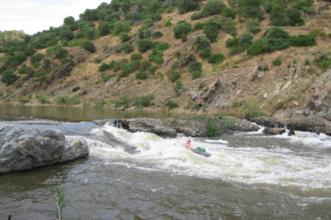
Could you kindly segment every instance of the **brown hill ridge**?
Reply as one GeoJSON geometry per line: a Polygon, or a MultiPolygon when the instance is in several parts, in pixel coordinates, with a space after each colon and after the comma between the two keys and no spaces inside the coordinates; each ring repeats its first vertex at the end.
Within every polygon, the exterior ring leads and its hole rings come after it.
{"type": "MultiPolygon", "coordinates": [[[[52,66],[44,77],[39,78],[29,74],[19,74],[19,67],[33,65],[29,57],[14,71],[19,78],[8,85],[0,83],[1,101],[37,105],[58,105],[62,104],[87,105],[108,108],[131,109],[142,107],[154,111],[168,109],[177,112],[201,112],[250,117],[266,114],[284,117],[295,115],[317,115],[331,120],[331,73],[330,69],[331,35],[331,3],[324,1],[314,1],[314,13],[303,13],[304,25],[280,27],[290,35],[313,34],[317,43],[306,47],[291,46],[270,52],[264,52],[252,55],[249,48],[235,54],[227,45],[230,39],[238,38],[247,32],[247,23],[249,18],[240,16],[238,11],[229,23],[233,22],[237,33],[231,34],[225,27],[224,15],[212,15],[197,19],[193,17],[207,5],[209,1],[202,1],[200,8],[183,14],[173,7],[162,12],[159,20],[148,26],[148,31],[153,34],[148,40],[169,45],[160,50],[163,54],[163,62],[153,61],[153,52],[158,59],[159,51],[154,48],[144,53],[140,51],[138,45],[141,40],[142,27],[146,26],[146,21],[133,23],[129,32],[127,41],[122,42],[125,36],[114,35],[114,29],[108,34],[94,38],[92,42],[95,47],[95,52],[88,52],[76,38],[62,45],[69,53],[70,59],[62,60],[49,56],[52,66]],[[211,43],[211,54],[224,54],[224,60],[214,63],[200,55],[196,50],[198,38],[205,37],[205,28],[199,28],[197,24],[206,24],[211,19],[219,18],[223,20],[222,27],[218,32],[217,42],[211,43]],[[174,29],[180,20],[191,24],[192,30],[182,39],[175,39],[174,29]],[[124,59],[133,64],[133,53],[140,61],[139,66],[132,68],[125,73],[121,70],[117,71],[114,63],[124,59]],[[194,68],[198,68],[201,63],[201,68],[197,77],[194,76],[194,68]],[[132,46],[129,52],[123,52],[123,45],[127,47],[132,46]],[[106,64],[105,70],[100,69],[101,64],[106,64]],[[147,61],[144,68],[143,60],[147,61]]],[[[261,9],[264,17],[260,23],[260,31],[253,35],[253,43],[267,36],[273,26],[270,14],[261,9]]],[[[48,58],[47,47],[35,51],[48,58]]],[[[225,5],[234,10],[240,6],[233,6],[232,1],[224,1],[225,5]]],[[[105,22],[96,20],[95,27],[100,33],[100,26],[105,22]]],[[[5,52],[0,54],[3,64],[5,57],[5,52]]],[[[175,4],[169,0],[163,4],[175,4]]],[[[79,29],[72,32],[77,36],[79,29]]]]}

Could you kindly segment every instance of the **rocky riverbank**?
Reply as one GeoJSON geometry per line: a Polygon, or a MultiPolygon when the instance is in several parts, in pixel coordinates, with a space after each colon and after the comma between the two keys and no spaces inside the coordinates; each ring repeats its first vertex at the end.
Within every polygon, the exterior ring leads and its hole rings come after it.
{"type": "Polygon", "coordinates": [[[290,117],[285,117],[281,119],[278,119],[270,117],[260,117],[251,119],[251,122],[252,121],[262,126],[266,127],[265,133],[270,134],[277,134],[284,133],[284,132],[283,128],[287,128],[291,131],[292,135],[296,130],[299,131],[303,131],[317,133],[324,133],[328,135],[331,135],[331,121],[321,117],[315,116],[304,117],[302,116],[294,116],[290,117]]]}
{"type": "Polygon", "coordinates": [[[223,133],[232,133],[236,131],[240,131],[245,132],[255,131],[259,130],[259,126],[254,123],[249,121],[245,119],[229,118],[221,119],[192,119],[188,120],[168,119],[161,119],[139,118],[134,119],[130,119],[118,120],[116,122],[120,125],[125,129],[134,132],[141,131],[154,133],[161,136],[175,137],[179,134],[183,134],[187,136],[196,137],[208,137],[221,135],[223,133]]]}

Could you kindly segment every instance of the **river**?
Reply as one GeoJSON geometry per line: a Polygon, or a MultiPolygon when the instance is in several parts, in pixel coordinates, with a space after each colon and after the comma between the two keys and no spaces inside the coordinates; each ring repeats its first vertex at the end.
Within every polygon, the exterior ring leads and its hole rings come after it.
{"type": "Polygon", "coordinates": [[[222,220],[251,219],[307,219],[318,220],[331,219],[331,137],[322,134],[318,135],[302,132],[290,137],[286,134],[277,136],[264,136],[261,131],[250,133],[236,133],[232,135],[225,135],[216,139],[192,138],[194,146],[204,146],[212,155],[208,158],[192,153],[181,146],[188,137],[163,138],[153,134],[140,132],[132,133],[113,126],[110,120],[104,126],[89,122],[74,123],[34,120],[29,122],[20,122],[60,130],[69,135],[83,136],[88,142],[90,149],[89,158],[70,163],[45,167],[31,171],[0,176],[0,219],[6,219],[10,213],[15,220],[24,220],[55,219],[56,213],[55,192],[58,187],[63,189],[66,205],[63,211],[64,219],[76,220],[113,219],[130,219],[134,220],[147,219],[185,219],[189,220],[202,219],[222,220]]]}

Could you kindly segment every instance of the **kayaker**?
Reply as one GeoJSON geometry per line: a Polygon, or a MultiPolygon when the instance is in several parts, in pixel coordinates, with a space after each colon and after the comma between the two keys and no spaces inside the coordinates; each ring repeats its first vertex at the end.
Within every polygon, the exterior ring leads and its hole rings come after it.
{"type": "Polygon", "coordinates": [[[184,145],[185,148],[188,149],[192,150],[193,148],[191,139],[188,139],[184,145]]]}

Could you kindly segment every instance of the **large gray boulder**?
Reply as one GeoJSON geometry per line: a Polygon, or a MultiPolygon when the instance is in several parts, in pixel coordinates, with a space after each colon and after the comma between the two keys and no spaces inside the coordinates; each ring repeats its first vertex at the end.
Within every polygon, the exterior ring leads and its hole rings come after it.
{"type": "Polygon", "coordinates": [[[61,132],[53,130],[39,130],[35,128],[26,129],[9,126],[0,128],[0,173],[6,173],[12,171],[20,171],[32,169],[38,167],[52,164],[65,162],[79,158],[86,157],[89,153],[86,141],[77,137],[70,137],[66,138],[61,132]]]}

